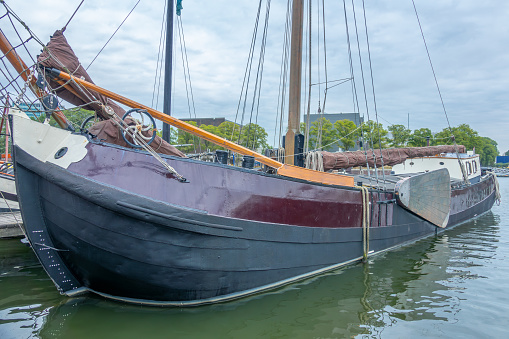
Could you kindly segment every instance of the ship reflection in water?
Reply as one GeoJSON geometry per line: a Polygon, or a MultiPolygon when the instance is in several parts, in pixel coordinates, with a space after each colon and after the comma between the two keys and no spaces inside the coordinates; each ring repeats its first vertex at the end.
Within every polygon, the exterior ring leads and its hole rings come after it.
{"type": "Polygon", "coordinates": [[[473,221],[466,223],[444,233],[371,259],[367,265],[358,264],[274,291],[228,303],[192,308],[153,308],[122,304],[101,299],[93,296],[71,299],[59,296],[30,249],[16,240],[2,241],[0,248],[0,338],[56,337],[69,338],[103,337],[108,338],[157,338],[162,336],[239,338],[282,337],[300,338],[370,336],[368,337],[423,336],[504,336],[502,317],[507,317],[504,310],[508,302],[502,286],[509,272],[502,259],[509,251],[507,228],[500,226],[509,220],[504,214],[503,205],[473,221]]]}

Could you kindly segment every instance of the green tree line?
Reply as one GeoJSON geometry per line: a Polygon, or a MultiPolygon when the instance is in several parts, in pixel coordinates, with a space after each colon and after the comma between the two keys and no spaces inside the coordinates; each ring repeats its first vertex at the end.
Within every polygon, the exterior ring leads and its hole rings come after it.
{"type": "MultiPolygon", "coordinates": [[[[261,126],[252,123],[241,127],[233,122],[225,121],[218,126],[208,125],[200,125],[199,127],[204,130],[213,134],[234,142],[251,149],[264,149],[269,147],[267,140],[268,134],[261,126]]],[[[180,150],[185,153],[199,153],[218,150],[225,148],[206,140],[197,137],[187,132],[175,128],[171,128],[170,137],[170,143],[178,145],[180,150]]],[[[197,126],[197,122],[187,121],[190,125],[197,126]]]]}
{"type": "MultiPolygon", "coordinates": [[[[201,125],[200,128],[211,133],[226,139],[231,140],[252,149],[267,148],[269,147],[267,142],[268,134],[262,127],[256,124],[249,124],[242,127],[230,121],[225,121],[218,126],[208,125],[201,125]]],[[[170,143],[176,145],[189,145],[178,147],[183,153],[199,153],[224,149],[223,147],[216,145],[209,141],[201,139],[189,133],[174,128],[170,128],[170,143]]],[[[83,109],[67,110],[63,112],[75,128],[79,128],[82,122],[88,117],[94,115],[94,112],[83,109]]],[[[58,126],[52,117],[49,123],[53,126],[58,126]]],[[[191,121],[190,124],[197,127],[197,123],[191,121]]],[[[162,132],[158,130],[157,134],[162,137],[162,132]]]]}
{"type": "MultiPolygon", "coordinates": [[[[461,124],[450,129],[446,128],[434,134],[429,128],[420,128],[413,131],[400,124],[389,125],[386,130],[382,124],[372,121],[368,121],[359,128],[350,120],[338,120],[334,124],[325,118],[321,118],[310,125],[309,132],[309,149],[322,149],[328,151],[334,150],[338,147],[345,151],[351,150],[362,139],[365,143],[364,147],[368,148],[407,147],[419,147],[426,146],[429,139],[429,145],[442,145],[453,144],[454,140],[458,144],[463,145],[469,150],[475,149],[476,153],[480,155],[480,160],[483,165],[490,166],[494,164],[498,153],[497,142],[490,138],[481,136],[467,124],[461,124]],[[319,135],[321,131],[321,146],[319,142],[319,135]]],[[[301,133],[305,132],[306,124],[301,122],[301,133]]]]}
{"type": "MultiPolygon", "coordinates": [[[[467,124],[463,124],[434,133],[428,128],[420,128],[413,131],[400,124],[391,125],[386,128],[380,123],[368,121],[359,128],[350,120],[341,120],[331,123],[327,118],[322,118],[310,124],[309,135],[309,150],[320,148],[329,151],[333,151],[338,147],[345,151],[352,150],[363,139],[367,148],[406,147],[415,147],[426,146],[429,138],[429,145],[444,145],[453,143],[452,135],[457,144],[462,144],[469,150],[475,149],[476,153],[480,155],[481,163],[485,166],[493,165],[498,154],[497,142],[490,138],[481,136],[467,124]],[[319,141],[321,133],[321,144],[319,141]]],[[[267,133],[262,127],[256,124],[248,124],[241,128],[235,123],[227,121],[218,126],[206,125],[199,126],[204,130],[252,149],[268,148],[267,133]]],[[[188,153],[212,151],[223,148],[210,142],[194,136],[189,133],[172,128],[170,143],[182,145],[191,144],[190,146],[179,147],[183,152],[188,153]]],[[[84,119],[94,113],[81,109],[65,111],[66,116],[75,126],[79,126],[84,119]]],[[[303,134],[306,129],[305,123],[301,123],[300,127],[303,134]]],[[[52,118],[49,124],[56,125],[52,118]]],[[[2,139],[0,147],[5,143],[2,139]]],[[[190,123],[196,126],[195,121],[190,123]]]]}

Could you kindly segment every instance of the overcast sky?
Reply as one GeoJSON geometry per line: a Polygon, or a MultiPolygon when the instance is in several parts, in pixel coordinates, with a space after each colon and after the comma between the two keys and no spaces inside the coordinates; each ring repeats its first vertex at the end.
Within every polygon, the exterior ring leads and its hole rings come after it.
{"type": "MultiPolygon", "coordinates": [[[[415,0],[416,5],[451,126],[466,123],[482,135],[494,139],[502,153],[509,150],[509,47],[509,2],[489,0],[483,1],[415,0]]],[[[386,127],[391,124],[408,124],[411,130],[426,127],[437,133],[448,126],[430,66],[411,0],[365,0],[373,79],[379,120],[386,127]]],[[[206,1],[184,0],[182,17],[196,117],[224,117],[235,120],[258,4],[254,1],[206,1]]],[[[142,0],[112,40],[88,70],[96,84],[152,107],[154,83],[165,0],[142,0]]],[[[66,30],[67,38],[83,65],[87,67],[138,0],[109,1],[103,0],[86,0],[66,30]]],[[[258,123],[269,132],[269,143],[273,144],[278,103],[280,67],[284,36],[286,1],[272,1],[265,59],[258,123]]],[[[19,15],[42,41],[46,42],[54,31],[63,27],[81,0],[7,0],[7,4],[19,15]]],[[[325,10],[328,81],[347,77],[350,73],[346,40],[343,1],[326,0],[325,10]]],[[[368,109],[365,104],[351,9],[351,0],[347,0],[349,27],[353,51],[356,84],[359,95],[360,113],[375,120],[375,115],[361,1],[355,0],[356,12],[366,86],[368,109]]],[[[172,115],[181,118],[190,117],[180,55],[180,44],[176,44],[174,106],[172,115]]],[[[329,89],[325,113],[351,112],[355,110],[352,99],[351,82],[329,89]]],[[[311,112],[316,113],[319,98],[323,105],[323,86],[313,86],[311,112]]],[[[323,64],[320,73],[314,68],[311,82],[325,81],[323,64]]],[[[317,3],[313,3],[313,26],[318,22],[317,3]]],[[[313,57],[316,64],[318,45],[313,41],[313,57]]],[[[262,27],[266,2],[263,2],[261,20],[262,27]]],[[[158,108],[161,109],[163,97],[161,89],[158,108]]],[[[243,119],[249,119],[250,108],[243,119]]],[[[314,27],[313,36],[319,35],[314,27]]],[[[251,88],[255,85],[253,74],[251,88]]],[[[319,52],[323,61],[323,49],[319,52]]]]}

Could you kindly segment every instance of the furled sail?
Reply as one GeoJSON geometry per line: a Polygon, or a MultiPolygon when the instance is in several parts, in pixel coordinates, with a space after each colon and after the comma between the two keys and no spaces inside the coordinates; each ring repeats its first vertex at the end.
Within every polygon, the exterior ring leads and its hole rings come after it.
{"type": "MultiPolygon", "coordinates": [[[[121,118],[126,111],[110,99],[94,91],[84,88],[72,81],[65,83],[61,81],[58,82],[50,76],[46,76],[46,79],[57,96],[70,103],[76,106],[80,106],[86,109],[94,111],[102,121],[98,122],[89,129],[90,133],[97,135],[97,139],[116,144],[126,147],[130,147],[121,136],[118,128],[109,118],[113,112],[121,118]]],[[[62,30],[57,30],[51,37],[50,41],[44,50],[37,58],[38,64],[44,67],[54,68],[68,73],[92,83],[92,79],[80,62],[63,34],[62,30]]],[[[182,157],[186,157],[183,153],[168,143],[158,136],[156,136],[151,146],[159,153],[182,157]]]]}
{"type": "Polygon", "coordinates": [[[444,153],[455,153],[457,148],[460,153],[465,153],[465,146],[461,145],[456,146],[452,145],[443,145],[439,146],[414,147],[402,148],[379,149],[363,151],[341,152],[330,152],[322,151],[323,165],[324,171],[339,169],[343,169],[358,166],[366,166],[367,163],[370,167],[378,166],[382,166],[382,157],[384,166],[392,166],[403,162],[407,159],[428,156],[432,156],[444,153]]]}

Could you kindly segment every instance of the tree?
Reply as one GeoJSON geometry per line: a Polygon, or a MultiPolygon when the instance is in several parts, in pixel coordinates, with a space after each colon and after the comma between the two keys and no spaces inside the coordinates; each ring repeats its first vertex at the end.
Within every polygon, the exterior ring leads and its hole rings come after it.
{"type": "Polygon", "coordinates": [[[357,127],[353,121],[346,119],[343,120],[338,120],[333,124],[334,128],[334,137],[338,140],[337,144],[338,144],[344,152],[355,146],[355,142],[359,135],[358,131],[354,132],[357,127]]]}
{"type": "Polygon", "coordinates": [[[328,119],[324,118],[320,118],[312,123],[310,127],[310,149],[315,149],[319,148],[325,151],[329,151],[333,150],[336,143],[334,142],[336,139],[334,130],[333,125],[328,119]],[[319,134],[321,134],[321,144],[320,142],[319,134]]]}
{"type": "Polygon", "coordinates": [[[240,144],[248,148],[253,149],[264,148],[268,148],[267,139],[268,135],[264,128],[254,123],[246,124],[242,129],[241,133],[240,144]]]}
{"type": "Polygon", "coordinates": [[[389,145],[392,147],[402,147],[406,146],[410,139],[411,135],[411,130],[410,130],[403,125],[399,124],[395,124],[388,127],[389,132],[391,133],[392,139],[389,139],[389,145]]]}
{"type": "MultiPolygon", "coordinates": [[[[199,147],[198,147],[200,152],[205,152],[210,151],[212,152],[219,149],[223,149],[223,147],[215,144],[210,141],[204,139],[198,138],[199,142],[199,147]]],[[[219,135],[219,130],[218,126],[208,125],[201,125],[200,128],[210,133],[217,135],[219,135]]]]}
{"type": "Polygon", "coordinates": [[[487,137],[481,137],[483,143],[480,147],[479,145],[480,149],[476,146],[476,152],[479,153],[480,157],[480,162],[485,166],[491,166],[495,164],[496,158],[499,152],[497,147],[497,143],[493,140],[487,137]]]}
{"type": "Polygon", "coordinates": [[[473,130],[468,124],[462,124],[456,127],[448,128],[444,129],[440,132],[435,135],[436,138],[442,138],[446,141],[448,137],[451,140],[447,143],[449,144],[453,143],[453,137],[458,145],[464,145],[468,149],[472,149],[477,146],[478,147],[481,145],[482,141],[477,131],[473,130]]]}
{"type": "MultiPolygon", "coordinates": [[[[191,146],[185,146],[179,147],[180,150],[185,153],[194,153],[199,152],[199,138],[189,133],[182,130],[178,130],[178,132],[177,143],[180,145],[191,144],[191,146]]],[[[197,123],[193,121],[186,122],[194,126],[197,126],[197,123]]]]}
{"type": "Polygon", "coordinates": [[[414,132],[410,135],[408,145],[414,147],[422,147],[427,146],[427,138],[429,137],[430,141],[430,145],[434,144],[433,135],[430,129],[426,128],[419,128],[421,129],[414,130],[414,132]]]}
{"type": "Polygon", "coordinates": [[[468,124],[462,124],[456,127],[447,128],[436,134],[436,137],[441,138],[449,138],[450,142],[448,143],[452,143],[453,137],[458,145],[464,145],[469,150],[476,149],[476,153],[480,155],[480,160],[482,165],[487,166],[493,165],[498,154],[497,143],[493,140],[487,137],[480,136],[477,131],[473,130],[468,124]]]}
{"type": "Polygon", "coordinates": [[[233,122],[229,121],[225,121],[218,126],[218,135],[223,138],[232,141],[236,142],[238,139],[240,130],[240,126],[233,122]]]}
{"type": "MultiPolygon", "coordinates": [[[[62,112],[66,117],[67,119],[75,129],[79,129],[83,121],[87,118],[95,115],[95,111],[86,110],[82,108],[76,108],[78,109],[73,109],[63,110],[62,112]]],[[[51,126],[58,127],[59,127],[58,123],[55,121],[53,117],[51,117],[49,122],[51,126]]],[[[43,114],[40,118],[41,120],[45,118],[43,114]]]]}
{"type": "Polygon", "coordinates": [[[363,135],[364,140],[366,144],[364,148],[382,148],[386,147],[388,131],[384,129],[382,124],[371,120],[370,120],[363,124],[361,128],[363,135]]]}

